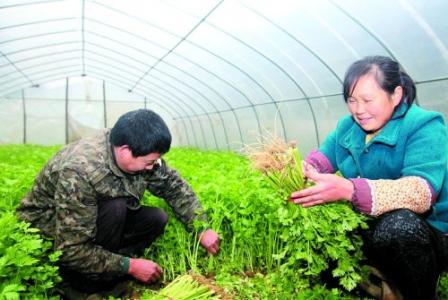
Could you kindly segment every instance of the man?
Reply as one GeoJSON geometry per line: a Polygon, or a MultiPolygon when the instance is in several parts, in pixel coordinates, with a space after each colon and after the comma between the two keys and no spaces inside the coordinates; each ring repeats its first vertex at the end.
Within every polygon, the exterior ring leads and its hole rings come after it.
{"type": "MultiPolygon", "coordinates": [[[[90,293],[108,289],[128,274],[144,283],[152,283],[160,277],[162,270],[155,262],[146,259],[130,258],[134,254],[140,254],[163,232],[167,219],[166,213],[158,208],[139,205],[145,190],[167,201],[172,208],[177,218],[191,230],[193,221],[197,219],[206,221],[206,216],[191,187],[181,178],[177,172],[167,166],[161,155],[169,151],[171,143],[171,135],[167,126],[159,115],[150,110],[140,109],[123,114],[111,130],[106,130],[95,137],[82,139],[65,147],[49,160],[37,177],[31,190],[21,202],[18,209],[19,217],[41,230],[44,235],[54,239],[55,248],[63,251],[60,260],[61,275],[74,289],[90,293]]],[[[219,236],[209,228],[199,235],[201,245],[211,254],[216,254],[219,249],[219,236]]]]}

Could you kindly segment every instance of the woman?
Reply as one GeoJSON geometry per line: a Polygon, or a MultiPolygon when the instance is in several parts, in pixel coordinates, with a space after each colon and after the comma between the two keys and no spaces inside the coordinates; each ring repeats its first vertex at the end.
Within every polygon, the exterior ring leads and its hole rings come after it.
{"type": "Polygon", "coordinates": [[[318,151],[312,152],[303,163],[305,176],[315,182],[314,186],[291,194],[291,201],[307,207],[347,198],[359,212],[373,217],[369,222],[369,229],[363,233],[365,255],[370,263],[382,273],[389,284],[397,288],[404,299],[435,299],[438,276],[446,265],[448,242],[444,234],[448,232],[448,180],[447,169],[448,147],[447,129],[441,114],[425,110],[414,104],[416,92],[414,83],[397,62],[387,57],[367,57],[352,64],[345,75],[343,94],[351,115],[340,119],[336,128],[326,139],[318,151]],[[339,170],[343,177],[333,175],[339,170]]]}

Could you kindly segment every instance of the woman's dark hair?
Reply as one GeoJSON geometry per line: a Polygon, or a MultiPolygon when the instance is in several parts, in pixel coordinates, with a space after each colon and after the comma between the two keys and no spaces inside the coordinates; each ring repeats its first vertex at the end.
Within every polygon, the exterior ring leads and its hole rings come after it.
{"type": "Polygon", "coordinates": [[[403,89],[403,96],[400,103],[404,102],[410,105],[414,102],[416,95],[416,88],[414,83],[410,76],[403,70],[399,63],[388,57],[382,56],[369,56],[353,63],[346,72],[343,85],[343,94],[345,103],[351,95],[360,77],[369,73],[374,74],[378,84],[382,89],[390,94],[392,94],[397,86],[401,86],[403,89]]]}
{"type": "Polygon", "coordinates": [[[168,127],[160,116],[151,110],[144,109],[140,109],[125,113],[119,118],[114,126],[111,130],[110,137],[110,141],[113,146],[117,146],[128,145],[134,157],[147,155],[154,152],[163,154],[169,151],[172,139],[168,127]]]}

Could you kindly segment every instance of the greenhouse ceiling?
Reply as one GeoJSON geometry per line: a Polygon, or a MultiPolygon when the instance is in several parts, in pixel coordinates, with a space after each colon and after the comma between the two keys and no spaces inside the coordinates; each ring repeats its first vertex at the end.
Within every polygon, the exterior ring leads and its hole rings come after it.
{"type": "Polygon", "coordinates": [[[305,151],[317,146],[334,126],[337,119],[347,112],[341,96],[341,83],[346,69],[353,61],[368,55],[386,55],[398,60],[417,83],[418,101],[421,106],[440,111],[448,116],[446,100],[448,96],[448,0],[391,0],[243,1],[230,0],[126,1],[62,0],[49,1],[3,0],[0,4],[0,123],[10,125],[0,130],[0,142],[64,143],[83,135],[90,128],[109,127],[122,112],[140,107],[147,107],[160,112],[172,128],[177,144],[209,148],[237,149],[265,134],[277,135],[288,140],[296,140],[305,151]]]}

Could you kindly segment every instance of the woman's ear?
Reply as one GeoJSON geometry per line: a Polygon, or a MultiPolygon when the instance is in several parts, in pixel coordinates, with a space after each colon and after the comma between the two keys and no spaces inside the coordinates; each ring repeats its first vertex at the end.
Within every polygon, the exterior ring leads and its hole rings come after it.
{"type": "Polygon", "coordinates": [[[403,88],[401,86],[397,86],[394,91],[392,95],[391,94],[392,100],[393,102],[395,107],[399,105],[403,96],[403,88]]]}

